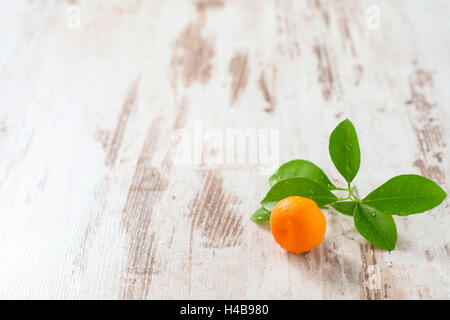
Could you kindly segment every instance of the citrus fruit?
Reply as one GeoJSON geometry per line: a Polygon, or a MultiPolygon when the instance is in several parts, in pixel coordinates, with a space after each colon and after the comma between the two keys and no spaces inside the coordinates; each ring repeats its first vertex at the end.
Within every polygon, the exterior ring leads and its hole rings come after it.
{"type": "Polygon", "coordinates": [[[319,245],[322,241],[326,231],[326,220],[324,215],[315,202],[310,199],[298,196],[291,196],[279,201],[274,207],[271,213],[270,220],[271,231],[277,243],[283,248],[289,251],[297,254],[309,251],[319,245]]]}

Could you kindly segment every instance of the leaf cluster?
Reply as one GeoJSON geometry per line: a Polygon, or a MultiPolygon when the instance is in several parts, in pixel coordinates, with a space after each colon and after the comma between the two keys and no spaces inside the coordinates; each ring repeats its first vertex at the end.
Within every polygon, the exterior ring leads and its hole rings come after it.
{"type": "Polygon", "coordinates": [[[355,186],[351,185],[360,168],[361,156],[358,138],[354,127],[350,120],[346,119],[339,124],[332,132],[329,139],[329,153],[332,161],[338,171],[346,181],[347,187],[336,187],[319,167],[307,160],[293,160],[284,164],[269,178],[270,190],[261,202],[261,207],[250,217],[255,223],[270,220],[270,213],[277,202],[289,196],[300,196],[312,199],[322,208],[330,206],[342,214],[353,217],[355,227],[363,237],[376,246],[389,251],[394,250],[397,240],[397,232],[393,215],[404,216],[425,212],[437,206],[446,198],[446,194],[442,188],[433,181],[419,175],[411,174],[400,175],[392,178],[374,190],[364,198],[360,199],[355,195],[355,186]],[[348,193],[347,197],[340,198],[335,195],[335,191],[344,191],[348,193]]]}

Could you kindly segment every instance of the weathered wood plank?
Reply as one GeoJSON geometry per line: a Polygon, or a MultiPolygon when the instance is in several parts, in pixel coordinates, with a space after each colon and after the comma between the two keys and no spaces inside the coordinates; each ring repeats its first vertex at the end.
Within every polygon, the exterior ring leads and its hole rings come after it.
{"type": "MultiPolygon", "coordinates": [[[[295,158],[307,158],[322,167],[336,185],[344,183],[328,159],[328,135],[338,122],[349,116],[358,130],[362,153],[362,167],[356,181],[361,196],[396,174],[414,172],[432,178],[449,191],[450,164],[448,157],[450,108],[449,77],[450,4],[446,1],[325,1],[317,0],[293,1],[221,0],[175,1],[43,1],[16,1],[0,3],[0,229],[0,298],[107,298],[130,299],[186,298],[340,299],[433,299],[450,297],[449,271],[450,251],[448,201],[428,214],[396,219],[399,235],[397,249],[390,253],[373,248],[355,231],[351,218],[327,210],[327,234],[321,246],[300,256],[282,251],[274,242],[267,225],[257,226],[248,219],[269,187],[260,164],[197,164],[194,153],[189,164],[178,164],[176,150],[183,142],[179,135],[181,129],[193,136],[200,125],[203,133],[224,135],[227,129],[278,130],[280,139],[276,155],[279,163],[295,158]],[[373,19],[379,9],[380,27],[373,19]]],[[[200,143],[200,151],[217,161],[225,146],[200,143]]]]}

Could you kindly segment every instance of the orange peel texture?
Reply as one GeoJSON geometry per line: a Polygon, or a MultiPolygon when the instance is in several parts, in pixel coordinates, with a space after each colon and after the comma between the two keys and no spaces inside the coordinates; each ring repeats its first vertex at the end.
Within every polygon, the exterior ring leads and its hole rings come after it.
{"type": "Polygon", "coordinates": [[[298,196],[292,196],[279,201],[272,210],[270,218],[270,223],[271,231],[277,243],[283,248],[291,252],[298,254],[310,251],[321,243],[324,237],[326,230],[326,220],[324,215],[316,203],[310,199],[298,196]]]}

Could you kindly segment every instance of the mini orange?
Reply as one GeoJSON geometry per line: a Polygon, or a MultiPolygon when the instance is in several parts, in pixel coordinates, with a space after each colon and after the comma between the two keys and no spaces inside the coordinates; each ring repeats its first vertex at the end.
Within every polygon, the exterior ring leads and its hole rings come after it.
{"type": "Polygon", "coordinates": [[[272,210],[270,218],[270,223],[271,231],[277,243],[283,248],[289,251],[297,254],[309,251],[319,245],[323,240],[326,230],[326,220],[324,215],[315,202],[310,199],[298,196],[291,196],[279,201],[272,210]]]}

